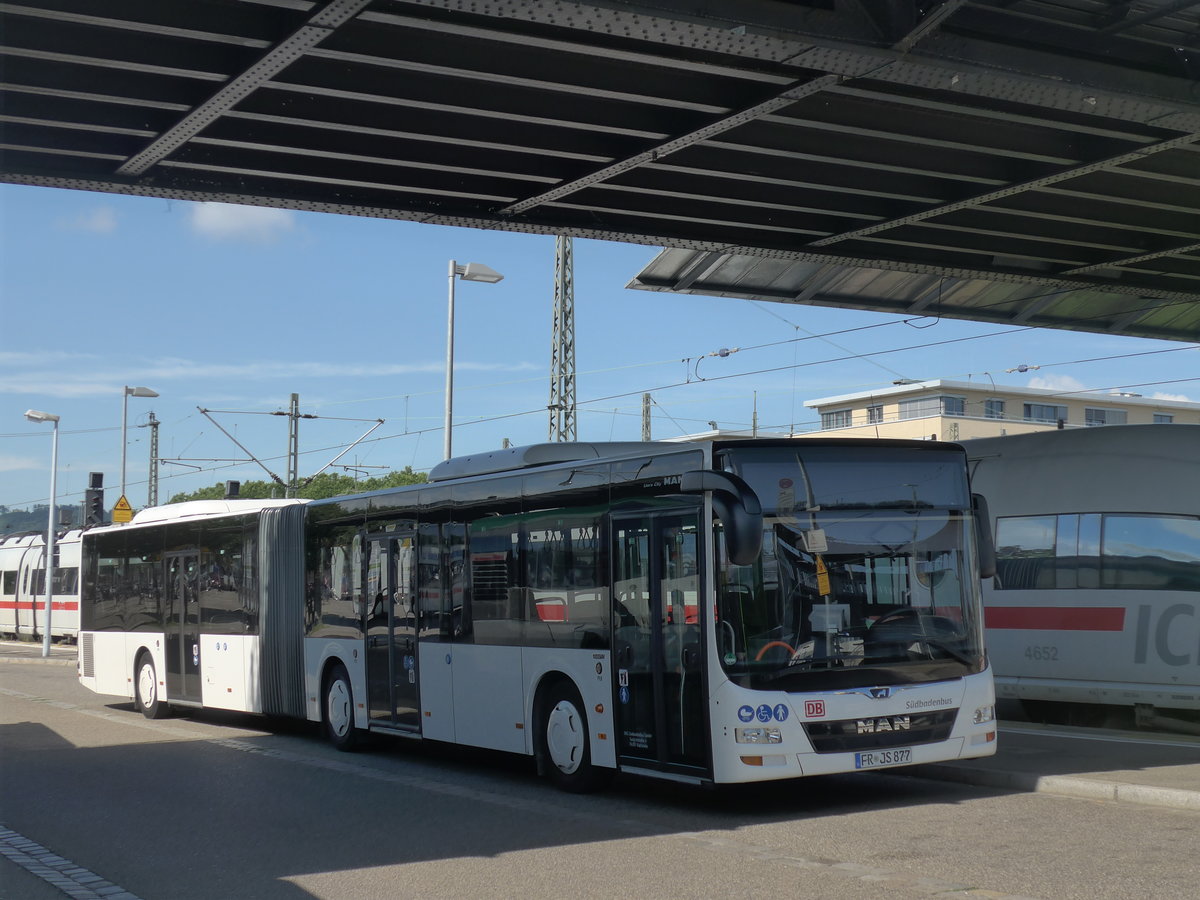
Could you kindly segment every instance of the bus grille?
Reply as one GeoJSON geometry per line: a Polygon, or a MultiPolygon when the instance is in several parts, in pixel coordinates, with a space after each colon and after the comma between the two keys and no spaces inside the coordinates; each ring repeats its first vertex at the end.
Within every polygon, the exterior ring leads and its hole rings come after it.
{"type": "Polygon", "coordinates": [[[81,635],[80,644],[81,673],[83,677],[94,677],[94,634],[86,632],[81,635]]]}
{"type": "Polygon", "coordinates": [[[817,754],[919,745],[945,740],[951,731],[958,710],[951,709],[917,714],[875,717],[824,722],[804,722],[804,729],[817,754]]]}

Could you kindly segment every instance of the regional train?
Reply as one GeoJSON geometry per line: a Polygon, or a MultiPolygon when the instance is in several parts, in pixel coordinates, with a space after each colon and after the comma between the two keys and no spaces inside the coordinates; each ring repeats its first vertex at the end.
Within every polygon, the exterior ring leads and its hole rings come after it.
{"type": "MultiPolygon", "coordinates": [[[[0,636],[22,640],[43,639],[45,619],[45,534],[22,533],[0,537],[0,636]]],[[[58,557],[52,579],[51,637],[60,641],[74,642],[79,628],[79,596],[80,530],[71,530],[56,538],[55,551],[58,557]]]]}
{"type": "Polygon", "coordinates": [[[1111,720],[1114,709],[1134,712],[1140,725],[1200,731],[1200,425],[1162,424],[1061,430],[965,441],[972,472],[972,487],[989,501],[997,556],[997,575],[984,583],[986,638],[999,698],[1019,699],[1034,720],[1093,724],[1111,720]]]}

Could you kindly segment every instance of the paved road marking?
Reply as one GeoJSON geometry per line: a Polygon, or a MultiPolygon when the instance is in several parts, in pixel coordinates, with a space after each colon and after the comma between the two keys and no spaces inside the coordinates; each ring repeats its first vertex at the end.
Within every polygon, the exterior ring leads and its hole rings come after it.
{"type": "Polygon", "coordinates": [[[137,896],[60,856],[43,846],[5,827],[0,826],[0,854],[76,900],[140,900],[137,896]]]}

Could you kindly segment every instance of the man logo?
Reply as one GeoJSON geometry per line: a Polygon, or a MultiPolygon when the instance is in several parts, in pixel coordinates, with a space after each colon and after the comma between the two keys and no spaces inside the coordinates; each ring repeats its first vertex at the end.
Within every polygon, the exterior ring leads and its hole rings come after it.
{"type": "Polygon", "coordinates": [[[813,718],[824,717],[826,714],[825,704],[823,700],[807,700],[804,704],[804,715],[808,718],[813,718]]]}
{"type": "Polygon", "coordinates": [[[893,717],[884,717],[873,719],[862,719],[856,720],[857,734],[866,734],[885,733],[911,730],[911,716],[895,716],[893,717]]]}

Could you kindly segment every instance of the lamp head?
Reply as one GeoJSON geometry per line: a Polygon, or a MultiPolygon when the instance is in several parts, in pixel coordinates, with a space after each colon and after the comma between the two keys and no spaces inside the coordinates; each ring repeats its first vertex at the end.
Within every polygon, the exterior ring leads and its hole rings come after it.
{"type": "Polygon", "coordinates": [[[496,283],[502,280],[504,276],[484,264],[474,263],[469,263],[465,265],[459,265],[455,267],[456,274],[464,280],[488,283],[496,283]]]}
{"type": "Polygon", "coordinates": [[[150,398],[154,398],[161,396],[157,392],[147,387],[138,386],[136,387],[126,386],[124,389],[126,395],[135,397],[150,398]]]}
{"type": "Polygon", "coordinates": [[[51,413],[30,409],[23,414],[28,421],[43,423],[48,422],[58,423],[60,420],[60,416],[51,413]]]}

